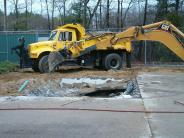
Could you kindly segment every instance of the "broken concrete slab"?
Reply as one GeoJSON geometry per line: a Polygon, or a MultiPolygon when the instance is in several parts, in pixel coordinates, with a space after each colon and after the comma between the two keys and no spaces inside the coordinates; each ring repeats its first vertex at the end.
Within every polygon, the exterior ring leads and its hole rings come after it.
{"type": "Polygon", "coordinates": [[[100,78],[63,78],[60,83],[56,84],[56,82],[47,81],[49,82],[46,85],[40,86],[39,87],[25,93],[25,95],[37,96],[56,97],[77,96],[85,95],[87,93],[95,92],[101,90],[114,90],[118,89],[122,91],[119,92],[123,92],[127,85],[127,80],[122,79],[106,78],[102,78],[98,77],[100,78]]]}

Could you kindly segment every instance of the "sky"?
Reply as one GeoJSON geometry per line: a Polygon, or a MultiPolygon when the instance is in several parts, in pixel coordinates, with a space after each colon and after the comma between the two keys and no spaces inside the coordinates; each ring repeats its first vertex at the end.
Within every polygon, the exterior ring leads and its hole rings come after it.
{"type": "MultiPolygon", "coordinates": [[[[40,0],[33,0],[33,12],[36,13],[40,14],[41,10],[40,5],[40,0]]],[[[7,9],[8,15],[10,12],[14,12],[14,7],[12,1],[14,0],[7,0],[7,9]]],[[[21,4],[19,4],[21,8],[20,11],[23,12],[25,11],[24,5],[24,1],[26,0],[19,0],[19,3],[21,4]]],[[[128,2],[129,4],[130,0],[123,0],[123,6],[124,8],[128,7],[128,2]]],[[[74,2],[78,0],[68,0],[67,4],[66,8],[67,6],[67,9],[69,9],[71,5],[71,2],[74,2]]],[[[117,0],[113,0],[113,2],[111,4],[111,8],[116,8],[117,2],[117,0]]],[[[4,7],[3,2],[5,0],[0,0],[0,8],[2,12],[4,10],[3,5],[4,7]]],[[[156,4],[156,0],[148,0],[149,4],[155,5],[156,4]]],[[[91,0],[92,1],[88,4],[90,5],[94,5],[94,3],[95,5],[94,0],[91,0]]],[[[56,11],[55,16],[58,16],[59,12],[56,11]]],[[[43,15],[44,14],[46,14],[46,11],[44,7],[43,15]]],[[[43,1],[43,7],[45,6],[44,1],[45,3],[45,0],[41,0],[43,1]]],[[[105,1],[107,0],[102,0],[105,5],[105,1]]],[[[141,4],[144,4],[144,2],[141,2],[141,4]]],[[[143,1],[145,0],[141,0],[143,1]]],[[[30,11],[30,8],[29,9],[30,11]]]]}

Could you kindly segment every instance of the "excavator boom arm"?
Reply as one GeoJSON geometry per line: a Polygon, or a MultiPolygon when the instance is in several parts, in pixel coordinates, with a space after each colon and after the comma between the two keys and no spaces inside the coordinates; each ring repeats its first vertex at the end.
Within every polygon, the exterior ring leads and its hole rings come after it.
{"type": "Polygon", "coordinates": [[[167,21],[164,21],[156,23],[148,25],[147,25],[140,27],[132,27],[120,33],[119,33],[115,36],[113,41],[115,42],[120,41],[127,41],[142,40],[157,41],[162,43],[167,47],[179,57],[183,60],[184,60],[184,45],[182,41],[183,38],[184,40],[184,35],[182,32],[169,22],[167,21]]]}

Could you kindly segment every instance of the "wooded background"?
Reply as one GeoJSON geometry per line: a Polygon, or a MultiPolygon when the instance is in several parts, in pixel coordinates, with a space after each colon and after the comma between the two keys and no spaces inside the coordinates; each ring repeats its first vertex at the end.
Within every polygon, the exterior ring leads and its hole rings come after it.
{"type": "MultiPolygon", "coordinates": [[[[0,15],[0,31],[15,30],[13,31],[28,30],[50,30],[54,29],[57,25],[63,25],[67,23],[79,23],[83,25],[86,29],[103,30],[107,30],[107,28],[115,29],[120,30],[124,29],[130,26],[143,25],[163,20],[169,20],[175,25],[180,28],[180,30],[184,31],[184,0],[1,0],[1,4],[0,15]]],[[[175,56],[172,52],[158,43],[147,43],[147,61],[168,61],[166,62],[175,61],[182,61],[175,56]]],[[[132,56],[138,60],[136,61],[143,61],[144,57],[144,42],[134,43],[134,56],[132,56]]]]}

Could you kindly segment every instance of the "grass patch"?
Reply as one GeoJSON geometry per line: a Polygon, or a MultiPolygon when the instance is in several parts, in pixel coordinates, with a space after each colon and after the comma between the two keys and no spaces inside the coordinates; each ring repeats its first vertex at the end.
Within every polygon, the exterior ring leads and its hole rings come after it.
{"type": "Polygon", "coordinates": [[[5,73],[3,72],[8,72],[17,71],[18,67],[18,65],[8,61],[4,61],[6,62],[0,62],[0,74],[5,73]]]}

